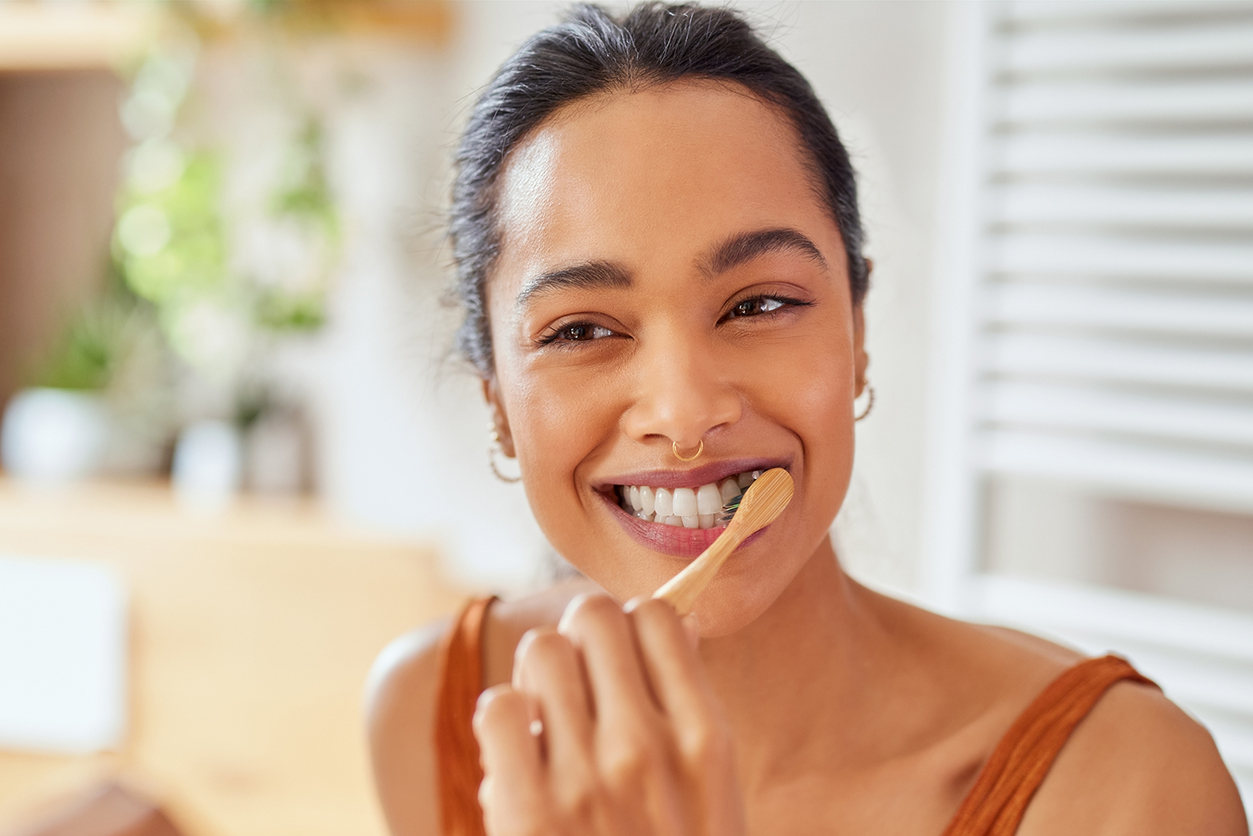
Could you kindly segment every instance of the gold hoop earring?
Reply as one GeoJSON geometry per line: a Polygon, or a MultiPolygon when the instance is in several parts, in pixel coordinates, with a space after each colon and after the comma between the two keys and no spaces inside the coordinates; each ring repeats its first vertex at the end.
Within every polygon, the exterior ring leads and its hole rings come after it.
{"type": "Polygon", "coordinates": [[[490,432],[491,443],[488,448],[488,461],[490,469],[497,479],[503,482],[512,484],[521,481],[521,476],[510,477],[503,474],[498,468],[496,461],[497,453],[504,454],[501,446],[499,433],[493,425],[490,432]]]}
{"type": "Polygon", "coordinates": [[[672,442],[672,451],[675,457],[681,461],[687,462],[692,461],[700,457],[703,452],[703,438],[699,443],[697,451],[691,457],[686,457],[680,454],[677,441],[672,442]]]}
{"type": "Polygon", "coordinates": [[[875,395],[873,387],[867,381],[864,385],[868,398],[867,404],[860,414],[855,416],[855,422],[859,422],[869,415],[875,403],[875,395]]]}

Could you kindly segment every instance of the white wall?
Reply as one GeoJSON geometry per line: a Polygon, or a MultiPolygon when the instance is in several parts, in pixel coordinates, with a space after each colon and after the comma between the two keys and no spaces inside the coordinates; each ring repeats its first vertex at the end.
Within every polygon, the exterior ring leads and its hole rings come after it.
{"type": "MultiPolygon", "coordinates": [[[[373,73],[375,89],[342,118],[338,181],[358,225],[340,290],[333,333],[335,364],[324,396],[324,483],[335,506],[354,518],[417,537],[439,536],[454,574],[486,588],[516,589],[535,582],[547,549],[526,509],[521,487],[498,484],[486,467],[487,419],[473,376],[443,358],[456,317],[434,310],[434,296],[449,276],[434,228],[447,193],[448,157],[475,92],[507,56],[534,31],[556,21],[565,4],[549,2],[472,2],[459,4],[457,33],[432,78],[417,71],[373,73]],[[429,232],[409,241],[399,219],[413,218],[429,232]]],[[[870,376],[878,397],[873,415],[860,426],[854,485],[838,526],[845,559],[861,577],[909,589],[917,574],[929,287],[937,175],[945,4],[929,2],[739,3],[781,51],[809,77],[841,130],[860,173],[869,253],[877,263],[867,309],[870,376]]]]}
{"type": "Polygon", "coordinates": [[[759,5],[756,13],[778,17],[777,41],[783,52],[811,80],[842,135],[860,175],[860,201],[867,232],[867,254],[876,262],[866,306],[869,377],[877,395],[873,414],[858,426],[858,449],[853,484],[837,527],[843,560],[861,578],[896,588],[913,589],[918,573],[923,450],[931,270],[933,265],[935,204],[939,175],[946,4],[934,2],[810,2],[759,5]]]}

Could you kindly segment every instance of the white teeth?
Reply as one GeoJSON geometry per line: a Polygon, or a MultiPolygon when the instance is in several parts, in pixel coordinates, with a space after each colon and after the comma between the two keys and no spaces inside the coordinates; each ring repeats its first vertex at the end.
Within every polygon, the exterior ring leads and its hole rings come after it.
{"type": "Polygon", "coordinates": [[[650,515],[655,513],[655,494],[653,488],[646,486],[641,486],[639,489],[640,506],[645,513],[650,515]]]}
{"type": "Polygon", "coordinates": [[[670,491],[664,488],[657,488],[655,494],[655,514],[659,517],[669,517],[673,515],[673,497],[670,491]]]}
{"type": "Polygon", "coordinates": [[[694,490],[690,488],[679,488],[674,490],[673,495],[673,514],[679,516],[685,517],[690,516],[695,517],[699,513],[696,494],[694,490]]]}
{"type": "Polygon", "coordinates": [[[696,502],[699,515],[719,514],[724,503],[719,489],[716,484],[706,484],[699,488],[696,495],[696,502]]]}
{"type": "Polygon", "coordinates": [[[638,485],[623,485],[618,488],[622,508],[640,519],[678,527],[708,529],[718,526],[725,506],[741,496],[744,492],[763,471],[757,470],[726,478],[720,482],[703,485],[698,488],[681,488],[669,489],[638,485]]]}

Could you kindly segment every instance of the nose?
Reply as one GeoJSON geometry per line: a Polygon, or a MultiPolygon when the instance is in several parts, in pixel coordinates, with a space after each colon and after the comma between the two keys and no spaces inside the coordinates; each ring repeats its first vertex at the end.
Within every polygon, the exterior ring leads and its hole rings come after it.
{"type": "Polygon", "coordinates": [[[743,407],[741,394],[735,385],[733,372],[719,358],[715,347],[696,339],[673,339],[653,342],[638,355],[636,398],[623,417],[623,430],[633,439],[647,444],[661,441],[668,447],[672,442],[685,451],[695,450],[702,441],[709,442],[712,433],[732,425],[740,419],[743,407]]]}

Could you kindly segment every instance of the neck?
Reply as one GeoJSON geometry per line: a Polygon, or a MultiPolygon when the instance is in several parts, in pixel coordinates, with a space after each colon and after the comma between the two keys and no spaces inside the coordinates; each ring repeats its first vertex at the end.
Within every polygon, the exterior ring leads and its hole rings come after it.
{"type": "Polygon", "coordinates": [[[850,757],[857,751],[858,724],[838,723],[838,718],[867,717],[867,699],[874,689],[865,687],[889,639],[875,613],[872,594],[845,576],[827,537],[781,596],[752,624],[733,635],[702,641],[701,650],[708,676],[722,700],[732,726],[742,783],[749,790],[817,766],[817,758],[834,767],[831,756],[850,757]]]}

